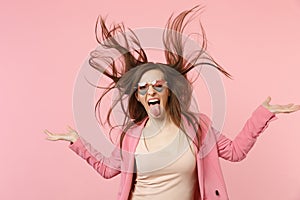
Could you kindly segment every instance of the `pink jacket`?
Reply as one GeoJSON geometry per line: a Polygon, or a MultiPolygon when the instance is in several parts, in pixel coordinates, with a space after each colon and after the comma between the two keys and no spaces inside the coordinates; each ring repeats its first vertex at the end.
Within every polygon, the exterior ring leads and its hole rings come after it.
{"type": "MultiPolygon", "coordinates": [[[[219,161],[219,157],[233,162],[240,161],[246,157],[246,155],[255,143],[258,136],[268,125],[269,121],[275,117],[275,115],[262,106],[259,106],[253,113],[250,119],[249,118],[243,128],[233,141],[229,139],[211,127],[211,121],[205,115],[201,114],[202,140],[201,148],[196,157],[199,187],[201,196],[197,195],[196,199],[221,200],[227,200],[228,198],[227,192],[219,161]]],[[[140,135],[144,126],[145,121],[140,125],[136,125],[128,131],[123,144],[123,152],[127,151],[128,153],[123,154],[123,160],[121,160],[119,149],[113,152],[111,157],[107,158],[97,154],[96,157],[91,154],[87,145],[83,140],[79,139],[74,143],[69,146],[73,151],[84,159],[99,173],[105,178],[111,178],[121,173],[121,181],[118,196],[118,200],[127,200],[130,194],[132,184],[134,164],[134,153],[139,140],[140,135]]],[[[193,137],[194,129],[185,122],[184,123],[186,133],[193,137]]]]}

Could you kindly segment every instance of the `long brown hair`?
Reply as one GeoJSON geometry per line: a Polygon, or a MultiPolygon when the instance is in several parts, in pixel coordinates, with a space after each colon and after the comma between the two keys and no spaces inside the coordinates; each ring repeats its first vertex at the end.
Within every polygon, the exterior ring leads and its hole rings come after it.
{"type": "Polygon", "coordinates": [[[195,14],[203,10],[198,5],[193,8],[182,12],[174,18],[171,16],[168,20],[164,31],[163,40],[165,51],[166,64],[158,63],[148,62],[147,56],[134,32],[130,29],[126,32],[124,24],[113,25],[111,29],[108,29],[105,23],[105,19],[100,16],[97,20],[95,31],[97,40],[100,45],[105,51],[116,50],[121,56],[118,61],[114,60],[111,56],[103,56],[99,50],[95,50],[91,52],[89,62],[91,66],[102,73],[111,80],[110,85],[104,88],[105,90],[95,105],[95,114],[100,108],[101,102],[104,96],[114,89],[117,89],[119,94],[116,100],[109,109],[106,119],[109,125],[113,128],[110,118],[113,110],[119,103],[125,116],[122,126],[122,133],[120,137],[120,147],[122,150],[122,144],[127,131],[135,124],[139,124],[147,117],[147,113],[141,103],[135,98],[136,86],[142,75],[148,70],[155,69],[162,71],[168,83],[170,94],[166,110],[175,124],[181,128],[182,115],[193,125],[195,130],[198,131],[197,137],[198,141],[196,145],[199,150],[201,129],[198,119],[194,113],[189,110],[192,94],[192,88],[190,82],[187,78],[187,73],[191,70],[200,65],[208,65],[215,68],[231,79],[231,75],[227,72],[206,52],[207,46],[207,41],[204,29],[200,22],[200,27],[202,39],[201,49],[189,56],[183,56],[185,51],[183,33],[185,28],[195,14]],[[99,24],[102,29],[99,31],[99,24]],[[186,20],[188,15],[192,15],[186,20]],[[128,102],[123,100],[127,98],[128,102]]]}

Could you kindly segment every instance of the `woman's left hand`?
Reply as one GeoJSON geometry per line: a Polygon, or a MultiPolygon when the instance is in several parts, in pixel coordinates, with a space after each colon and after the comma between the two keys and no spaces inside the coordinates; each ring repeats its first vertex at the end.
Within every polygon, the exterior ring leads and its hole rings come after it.
{"type": "Polygon", "coordinates": [[[277,105],[279,104],[273,105],[269,104],[271,100],[271,97],[270,96],[261,104],[271,112],[276,114],[281,113],[290,113],[300,110],[300,105],[296,105],[292,103],[285,105],[277,105]]]}

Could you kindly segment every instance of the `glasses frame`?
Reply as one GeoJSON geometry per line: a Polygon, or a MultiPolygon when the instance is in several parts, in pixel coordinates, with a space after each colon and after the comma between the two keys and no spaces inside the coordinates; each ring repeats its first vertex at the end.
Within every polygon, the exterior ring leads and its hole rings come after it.
{"type": "Polygon", "coordinates": [[[167,81],[163,80],[154,80],[150,82],[139,82],[136,87],[137,90],[140,95],[144,95],[148,92],[150,85],[151,85],[153,89],[157,92],[159,92],[159,93],[163,91],[166,86],[167,88],[167,81]]]}

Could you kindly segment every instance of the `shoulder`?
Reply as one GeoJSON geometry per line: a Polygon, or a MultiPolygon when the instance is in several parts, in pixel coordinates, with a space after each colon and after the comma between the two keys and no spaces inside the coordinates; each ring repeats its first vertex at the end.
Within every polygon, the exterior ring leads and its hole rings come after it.
{"type": "Polygon", "coordinates": [[[198,120],[196,122],[192,120],[188,120],[188,118],[186,117],[184,117],[184,127],[185,131],[189,134],[190,137],[195,138],[200,138],[201,142],[202,143],[210,132],[212,132],[209,130],[212,130],[212,122],[210,118],[205,114],[203,113],[197,113],[199,114],[194,114],[194,120],[198,120]]]}
{"type": "Polygon", "coordinates": [[[210,129],[212,125],[212,120],[207,115],[203,113],[200,113],[195,115],[197,119],[197,122],[200,126],[201,130],[209,131],[207,130],[210,129]]]}

